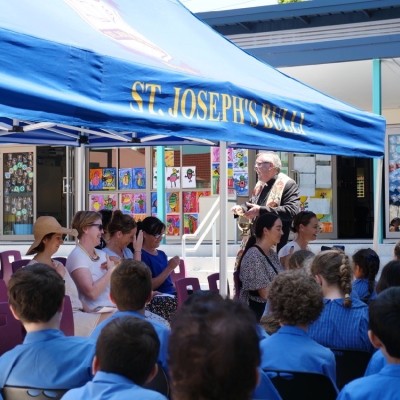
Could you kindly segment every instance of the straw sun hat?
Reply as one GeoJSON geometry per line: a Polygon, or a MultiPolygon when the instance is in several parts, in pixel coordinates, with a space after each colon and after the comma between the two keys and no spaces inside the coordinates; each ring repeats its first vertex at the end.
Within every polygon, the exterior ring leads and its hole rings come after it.
{"type": "Polygon", "coordinates": [[[34,224],[34,241],[28,250],[26,254],[30,255],[35,253],[35,249],[39,246],[45,236],[51,233],[62,234],[66,234],[70,235],[77,236],[78,232],[74,229],[70,229],[62,227],[59,223],[54,217],[50,216],[42,216],[38,218],[34,224]]]}

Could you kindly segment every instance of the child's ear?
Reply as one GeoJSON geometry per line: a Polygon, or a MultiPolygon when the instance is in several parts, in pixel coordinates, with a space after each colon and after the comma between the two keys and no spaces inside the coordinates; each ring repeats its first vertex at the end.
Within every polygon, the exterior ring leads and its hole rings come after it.
{"type": "Polygon", "coordinates": [[[149,378],[147,378],[145,383],[149,383],[150,382],[154,379],[158,372],[158,368],[159,368],[157,363],[155,363],[153,368],[148,377],[149,378]]]}
{"type": "Polygon", "coordinates": [[[368,336],[370,341],[375,348],[379,348],[378,349],[383,347],[383,344],[379,338],[375,335],[373,331],[369,330],[368,332],[368,336]]]}
{"type": "Polygon", "coordinates": [[[11,312],[15,319],[20,321],[20,319],[18,315],[16,313],[12,305],[9,305],[9,307],[11,311],[11,312]]]}
{"type": "Polygon", "coordinates": [[[93,376],[95,375],[98,370],[99,372],[100,367],[100,363],[98,357],[95,355],[92,362],[92,372],[93,376]]]}

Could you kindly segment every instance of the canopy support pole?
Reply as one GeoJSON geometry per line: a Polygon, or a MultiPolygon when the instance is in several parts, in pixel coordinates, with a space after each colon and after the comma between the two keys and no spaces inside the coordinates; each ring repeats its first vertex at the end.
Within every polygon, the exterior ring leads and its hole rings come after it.
{"type": "Polygon", "coordinates": [[[86,182],[86,151],[84,145],[80,145],[79,147],[76,147],[75,152],[75,200],[74,198],[75,208],[74,213],[78,212],[76,211],[86,210],[85,194],[86,182]]]}
{"type": "MultiPolygon", "coordinates": [[[[383,162],[382,158],[374,158],[373,163],[374,198],[374,219],[373,242],[373,247],[376,252],[378,252],[378,244],[383,243],[382,214],[382,180],[383,162]]],[[[381,105],[382,101],[381,84],[381,59],[373,59],[372,64],[373,69],[372,90],[372,111],[380,116],[382,112],[381,105]]]]}
{"type": "Polygon", "coordinates": [[[220,207],[220,249],[219,266],[220,280],[219,278],[220,286],[220,293],[222,297],[227,297],[227,263],[228,259],[227,254],[227,240],[228,236],[227,231],[227,214],[228,194],[227,179],[228,181],[227,170],[227,147],[226,142],[220,142],[220,176],[219,185],[220,207]]]}
{"type": "MultiPolygon", "coordinates": [[[[157,146],[156,149],[157,174],[157,217],[166,224],[165,205],[166,199],[165,192],[165,163],[164,146],[157,146]]],[[[162,240],[162,243],[165,243],[165,236],[162,240]]]]}

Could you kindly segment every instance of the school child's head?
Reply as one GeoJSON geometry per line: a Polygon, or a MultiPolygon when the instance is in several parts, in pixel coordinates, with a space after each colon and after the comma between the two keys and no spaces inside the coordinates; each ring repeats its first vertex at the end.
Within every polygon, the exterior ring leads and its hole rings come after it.
{"type": "Polygon", "coordinates": [[[288,269],[291,270],[299,269],[304,268],[302,269],[308,270],[312,261],[312,260],[315,256],[316,255],[312,252],[308,250],[302,250],[302,249],[294,252],[290,257],[288,263],[288,269]]]}
{"type": "Polygon", "coordinates": [[[392,260],[386,264],[382,271],[379,279],[376,286],[376,292],[379,293],[386,289],[390,287],[396,286],[400,286],[400,260],[392,260]]]}

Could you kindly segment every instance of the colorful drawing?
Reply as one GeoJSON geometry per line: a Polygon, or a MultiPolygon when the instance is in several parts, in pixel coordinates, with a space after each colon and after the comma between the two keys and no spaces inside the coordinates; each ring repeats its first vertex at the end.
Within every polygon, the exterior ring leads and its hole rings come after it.
{"type": "Polygon", "coordinates": [[[133,217],[136,222],[137,222],[141,221],[147,217],[147,215],[145,214],[135,214],[133,217]]]}
{"type": "Polygon", "coordinates": [[[248,184],[248,177],[247,173],[243,172],[244,173],[239,172],[235,172],[234,175],[234,186],[236,191],[238,195],[243,196],[247,196],[249,191],[248,184]]]}
{"type": "Polygon", "coordinates": [[[179,202],[179,192],[172,192],[170,193],[166,193],[166,212],[169,213],[173,212],[178,212],[180,211],[179,202]]]}
{"type": "Polygon", "coordinates": [[[227,151],[227,162],[233,162],[233,149],[231,148],[229,148],[225,151],[227,151]]]}
{"type": "Polygon", "coordinates": [[[171,214],[167,214],[166,219],[166,234],[169,236],[179,236],[180,234],[180,216],[178,215],[171,214]]]}
{"type": "Polygon", "coordinates": [[[134,214],[145,214],[146,212],[146,194],[144,193],[137,193],[135,194],[134,195],[134,214]]]}
{"type": "Polygon", "coordinates": [[[134,195],[131,193],[124,193],[120,194],[120,210],[125,214],[133,215],[134,213],[134,195]]]}
{"type": "Polygon", "coordinates": [[[198,214],[184,214],[184,234],[194,234],[198,226],[199,221],[198,220],[198,214]]]}
{"type": "Polygon", "coordinates": [[[212,147],[211,150],[211,162],[213,163],[218,162],[219,164],[220,158],[220,151],[219,147],[212,147]]]}
{"type": "Polygon", "coordinates": [[[183,212],[186,213],[191,213],[198,212],[198,209],[197,196],[196,192],[192,191],[193,192],[183,192],[183,212]]]}
{"type": "Polygon", "coordinates": [[[153,189],[157,189],[157,168],[153,168],[153,189]]]}
{"type": "Polygon", "coordinates": [[[97,168],[93,169],[89,169],[89,191],[103,190],[102,189],[103,186],[102,181],[102,176],[103,170],[100,168],[97,168]]]}
{"type": "Polygon", "coordinates": [[[165,153],[165,166],[168,167],[173,167],[174,165],[174,151],[172,150],[165,150],[164,155],[165,153]]]}
{"type": "Polygon", "coordinates": [[[120,168],[118,172],[119,180],[118,184],[119,190],[130,189],[132,189],[132,170],[129,168],[120,168]]]}
{"type": "Polygon", "coordinates": [[[103,194],[105,195],[99,194],[91,194],[93,195],[89,195],[89,209],[92,211],[98,211],[102,209],[113,210],[117,209],[117,195],[115,194],[103,194]]]}
{"type": "Polygon", "coordinates": [[[178,167],[166,167],[165,179],[166,177],[165,186],[167,188],[180,188],[180,168],[178,167]]]}
{"type": "Polygon", "coordinates": [[[196,188],[196,168],[197,167],[194,166],[190,167],[183,167],[182,170],[183,171],[182,176],[182,187],[185,188],[196,188]]]}
{"type": "Polygon", "coordinates": [[[116,208],[117,210],[117,194],[108,194],[104,195],[103,196],[103,209],[114,211],[116,208]]]}
{"type": "Polygon", "coordinates": [[[158,215],[157,214],[157,193],[155,192],[151,192],[151,214],[154,216],[158,215]]]}
{"type": "Polygon", "coordinates": [[[89,210],[92,211],[96,211],[96,212],[102,209],[103,205],[103,200],[102,195],[89,195],[89,210]]]}
{"type": "Polygon", "coordinates": [[[235,149],[233,150],[234,154],[233,160],[234,164],[234,169],[237,170],[246,170],[248,166],[248,150],[246,149],[235,149]]]}
{"type": "Polygon", "coordinates": [[[116,188],[116,168],[104,168],[103,171],[102,181],[103,185],[102,189],[105,190],[115,190],[116,188]]]}
{"type": "Polygon", "coordinates": [[[133,178],[132,187],[134,189],[145,189],[146,187],[146,172],[145,168],[133,168],[132,171],[133,178]]]}

